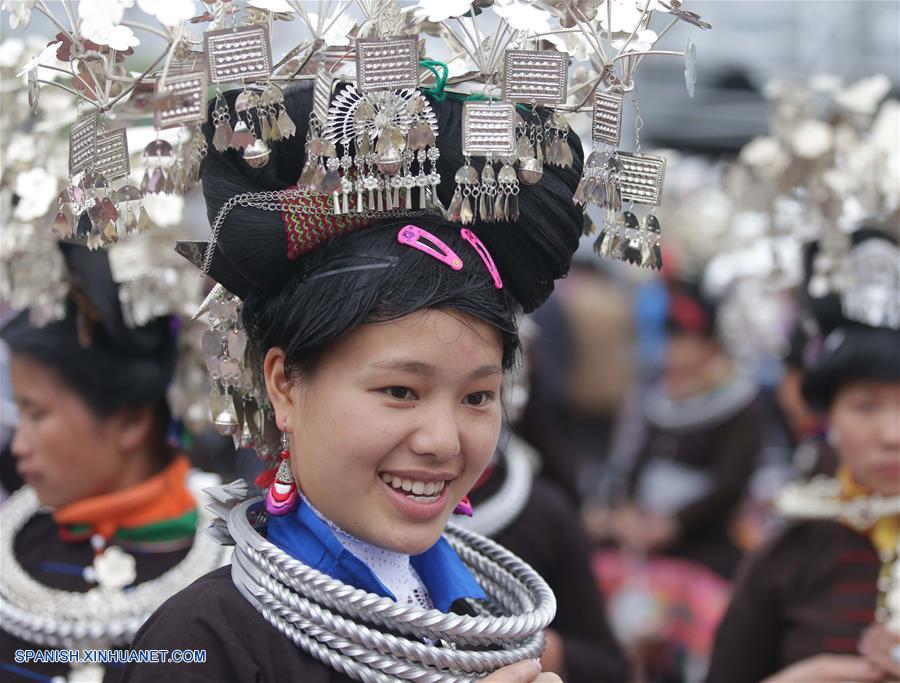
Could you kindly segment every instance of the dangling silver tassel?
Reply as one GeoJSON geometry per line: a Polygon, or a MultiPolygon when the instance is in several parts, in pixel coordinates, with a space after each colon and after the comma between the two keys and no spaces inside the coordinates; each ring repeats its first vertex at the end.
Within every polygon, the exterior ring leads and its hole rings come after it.
{"type": "Polygon", "coordinates": [[[631,211],[625,211],[623,215],[626,230],[622,240],[623,244],[622,249],[621,260],[634,265],[639,265],[641,262],[641,237],[640,224],[636,216],[631,211]]]}
{"type": "Polygon", "coordinates": [[[649,214],[645,221],[645,231],[644,238],[647,245],[647,256],[642,264],[643,266],[657,270],[661,270],[663,263],[661,249],[661,227],[657,218],[654,214],[649,214]]]}

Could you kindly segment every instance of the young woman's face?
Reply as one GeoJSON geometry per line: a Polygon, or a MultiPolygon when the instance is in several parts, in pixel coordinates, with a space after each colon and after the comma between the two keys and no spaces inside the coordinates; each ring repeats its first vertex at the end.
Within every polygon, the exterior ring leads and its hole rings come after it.
{"type": "Polygon", "coordinates": [[[145,437],[149,417],[145,416],[135,421],[120,415],[103,420],[96,417],[85,402],[50,368],[25,356],[12,354],[10,364],[11,381],[20,419],[11,446],[12,453],[17,460],[17,470],[25,483],[34,487],[41,504],[58,507],[86,498],[119,490],[137,483],[148,474],[147,458],[137,447],[145,437]]]}
{"type": "Polygon", "coordinates": [[[438,540],[454,507],[470,490],[493,455],[501,425],[500,397],[502,348],[499,334],[490,325],[473,318],[428,309],[388,323],[360,326],[326,352],[312,379],[290,382],[283,377],[283,355],[280,349],[271,349],[266,359],[266,381],[280,425],[290,433],[292,470],[304,494],[321,513],[349,533],[378,547],[410,554],[422,553],[438,540]]]}
{"type": "Polygon", "coordinates": [[[829,414],[829,424],[841,462],[850,469],[856,482],[877,493],[888,495],[900,495],[900,382],[862,381],[845,384],[839,389],[832,403],[829,414]]]}
{"type": "Polygon", "coordinates": [[[700,335],[689,333],[670,334],[667,342],[663,378],[665,389],[672,398],[685,398],[709,389],[708,382],[709,370],[715,360],[720,359],[720,348],[716,342],[700,335]]]}

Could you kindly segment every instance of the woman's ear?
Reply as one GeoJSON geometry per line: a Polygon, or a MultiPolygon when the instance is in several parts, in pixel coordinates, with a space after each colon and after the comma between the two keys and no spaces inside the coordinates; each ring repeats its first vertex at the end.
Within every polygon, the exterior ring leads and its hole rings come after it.
{"type": "Polygon", "coordinates": [[[118,445],[123,452],[132,453],[151,442],[156,424],[156,416],[154,407],[149,405],[122,408],[112,419],[108,420],[107,424],[116,428],[118,445]]]}
{"type": "Polygon", "coordinates": [[[282,431],[290,431],[289,417],[295,410],[295,397],[292,391],[293,385],[286,374],[284,362],[285,356],[282,348],[274,347],[268,350],[265,357],[263,367],[266,387],[269,398],[275,412],[277,426],[282,431]]]}

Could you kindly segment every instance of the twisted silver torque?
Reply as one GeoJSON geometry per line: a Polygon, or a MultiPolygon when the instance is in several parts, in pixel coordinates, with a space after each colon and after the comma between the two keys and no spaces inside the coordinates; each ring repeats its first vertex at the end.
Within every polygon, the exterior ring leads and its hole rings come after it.
{"type": "MultiPolygon", "coordinates": [[[[205,535],[196,534],[191,548],[183,560],[157,578],[137,585],[129,592],[98,587],[83,593],[50,588],[33,579],[16,559],[14,549],[15,536],[40,509],[40,504],[32,487],[24,487],[9,497],[2,507],[2,522],[0,526],[0,622],[3,630],[30,643],[55,647],[113,647],[128,644],[142,624],[165,600],[226,561],[226,551],[205,535]]],[[[212,519],[207,511],[200,509],[200,529],[212,519]]]]}
{"type": "Polygon", "coordinates": [[[555,615],[556,599],[544,580],[522,560],[489,539],[451,524],[446,529],[446,538],[490,597],[487,604],[475,603],[479,616],[461,615],[407,605],[356,588],[332,578],[296,560],[261,536],[248,521],[248,512],[261,501],[260,497],[237,504],[228,515],[228,531],[235,543],[231,574],[238,589],[275,628],[306,652],[336,670],[365,683],[393,683],[404,680],[425,683],[459,683],[475,680],[504,666],[526,659],[539,657],[544,647],[543,631],[555,615]]]}

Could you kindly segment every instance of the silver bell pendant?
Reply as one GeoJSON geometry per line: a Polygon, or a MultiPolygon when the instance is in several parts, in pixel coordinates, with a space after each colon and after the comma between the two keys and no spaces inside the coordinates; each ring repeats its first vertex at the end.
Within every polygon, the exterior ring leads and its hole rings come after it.
{"type": "Polygon", "coordinates": [[[243,158],[248,165],[254,168],[259,168],[263,167],[268,163],[270,154],[270,148],[261,138],[257,138],[253,143],[245,148],[243,154],[243,158]]]}

